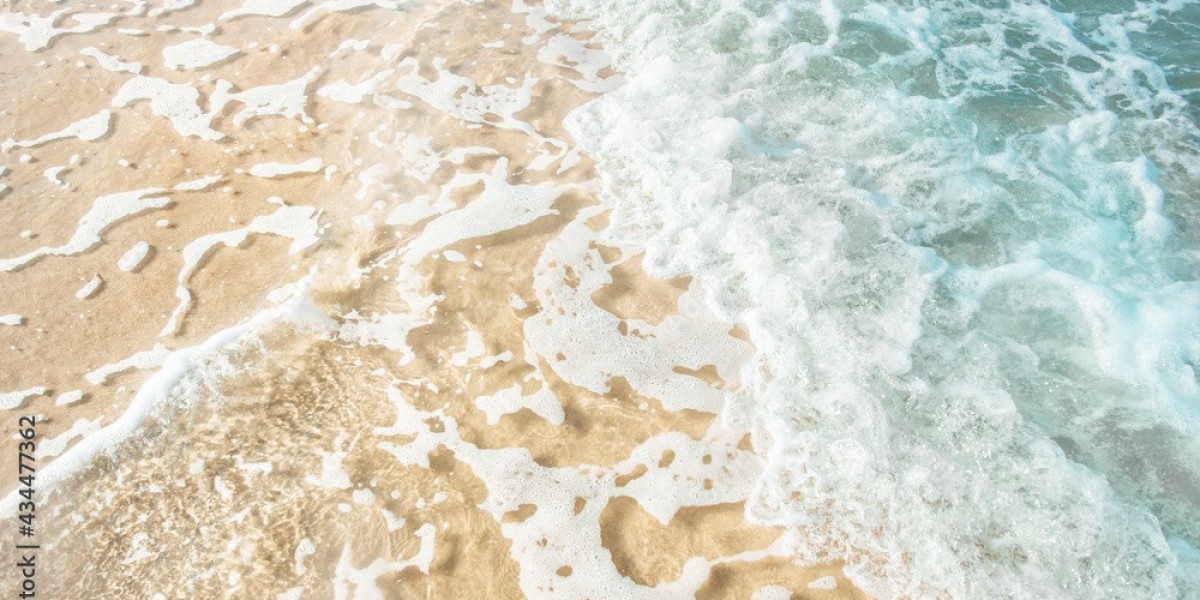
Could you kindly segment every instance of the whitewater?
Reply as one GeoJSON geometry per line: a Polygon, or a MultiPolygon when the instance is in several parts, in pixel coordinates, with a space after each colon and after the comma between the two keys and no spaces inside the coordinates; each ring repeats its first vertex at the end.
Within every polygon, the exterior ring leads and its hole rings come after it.
{"type": "Polygon", "coordinates": [[[595,158],[614,212],[605,237],[648,248],[644,265],[654,277],[694,276],[715,313],[747,324],[756,353],[742,373],[745,389],[727,396],[722,419],[752,427],[766,465],[746,508],[752,520],[798,531],[792,551],[804,562],[845,561],[845,572],[861,589],[880,598],[1200,598],[1200,384],[1200,252],[1200,159],[1200,6],[1191,2],[852,1],[780,2],[687,0],[623,2],[549,1],[552,14],[588,21],[628,81],[567,117],[568,129],[595,158]]]}

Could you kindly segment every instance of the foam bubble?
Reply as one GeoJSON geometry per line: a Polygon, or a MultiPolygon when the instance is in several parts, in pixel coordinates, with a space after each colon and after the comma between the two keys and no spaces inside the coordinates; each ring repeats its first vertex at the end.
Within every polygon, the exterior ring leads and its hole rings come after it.
{"type": "Polygon", "coordinates": [[[118,259],[117,265],[122,271],[129,272],[134,272],[142,265],[148,256],[152,246],[143,240],[136,243],[118,259]]]}
{"type": "Polygon", "coordinates": [[[24,403],[27,398],[43,395],[48,391],[44,386],[37,386],[25,390],[0,393],[0,410],[11,410],[19,407],[24,403]]]}
{"type": "Polygon", "coordinates": [[[119,15],[115,13],[85,12],[73,12],[66,8],[47,17],[10,11],[0,15],[0,30],[15,34],[28,51],[38,51],[49,47],[54,40],[65,35],[86,33],[94,31],[116,19],[119,15]],[[75,22],[75,26],[66,28],[56,26],[68,13],[75,22]]]}
{"type": "Polygon", "coordinates": [[[163,365],[172,352],[162,344],[156,344],[153,348],[139,352],[120,361],[99,367],[85,374],[84,378],[92,385],[101,385],[105,383],[114,375],[130,369],[145,370],[157,368],[163,365]]]}
{"type": "Polygon", "coordinates": [[[100,429],[100,424],[103,419],[99,417],[93,420],[77,419],[71,428],[55,437],[42,440],[38,445],[34,457],[40,459],[59,456],[75,438],[89,435],[100,429]]]}
{"type": "Polygon", "coordinates": [[[260,163],[252,166],[248,171],[252,176],[267,178],[274,178],[297,174],[315,173],[321,170],[323,166],[323,161],[319,158],[313,158],[297,163],[282,163],[278,162],[260,163]]]}
{"type": "MultiPolygon", "coordinates": [[[[50,142],[70,138],[75,138],[89,142],[96,141],[108,134],[111,126],[112,112],[106,109],[100,111],[94,115],[76,121],[56,132],[46,134],[31,140],[17,140],[10,138],[3,142],[0,147],[6,151],[16,148],[30,148],[37,147],[50,142]]],[[[22,155],[22,162],[32,162],[24,157],[29,155],[22,155]]]]}
{"type": "Polygon", "coordinates": [[[70,391],[64,392],[57,397],[55,401],[55,406],[69,405],[78,402],[83,399],[85,395],[83,391],[79,390],[72,390],[70,391]]]}
{"type": "Polygon", "coordinates": [[[104,282],[102,278],[98,275],[95,275],[76,292],[75,297],[78,299],[88,299],[94,296],[100,289],[104,282]]]}
{"type": "Polygon", "coordinates": [[[240,8],[227,11],[221,14],[218,19],[224,21],[246,16],[284,17],[310,1],[308,0],[247,0],[240,8]]]}
{"type": "Polygon", "coordinates": [[[137,75],[142,73],[144,66],[138,62],[128,62],[93,47],[88,47],[80,50],[80,54],[90,57],[96,60],[100,67],[111,72],[124,72],[137,75]]]}
{"type": "Polygon", "coordinates": [[[231,93],[234,85],[223,79],[219,79],[216,84],[216,88],[209,98],[215,113],[232,101],[244,104],[244,108],[233,116],[233,124],[237,127],[241,127],[251,119],[267,116],[278,116],[289,119],[298,118],[305,123],[313,123],[305,111],[308,99],[306,92],[308,86],[322,71],[322,67],[314,67],[298,78],[281,83],[264,85],[231,93]]]}
{"type": "Polygon", "coordinates": [[[140,75],[127,81],[118,91],[111,102],[114,107],[126,107],[139,100],[148,100],[153,114],[167,118],[178,133],[183,136],[194,136],[211,141],[217,141],[225,139],[226,135],[211,128],[212,121],[225,103],[217,104],[211,97],[209,102],[214,104],[212,110],[206,114],[199,107],[200,93],[190,85],[182,83],[172,83],[164,79],[148,77],[140,75]]]}
{"type": "Polygon", "coordinates": [[[792,596],[791,591],[784,587],[775,585],[761,587],[755,590],[751,596],[751,600],[789,600],[792,596]]]}

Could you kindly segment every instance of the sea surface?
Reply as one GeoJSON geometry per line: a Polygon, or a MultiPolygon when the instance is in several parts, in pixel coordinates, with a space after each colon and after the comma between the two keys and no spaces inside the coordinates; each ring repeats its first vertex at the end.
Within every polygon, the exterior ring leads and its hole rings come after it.
{"type": "MultiPolygon", "coordinates": [[[[18,480],[0,480],[2,544],[40,543],[39,592],[55,598],[557,598],[1200,599],[1200,2],[1050,1],[456,0],[127,0],[104,4],[9,1],[0,11],[0,414],[6,421],[1,468],[15,473],[18,417],[38,419],[36,535],[18,536],[18,480]]],[[[5,590],[23,584],[12,570],[0,575],[5,590]]]]}
{"type": "Polygon", "coordinates": [[[1200,594],[1200,282],[1200,6],[1190,2],[1000,2],[906,2],[550,2],[556,12],[591,20],[629,82],[572,115],[568,127],[595,157],[615,207],[610,233],[647,249],[645,268],[655,276],[694,275],[714,311],[745,322],[758,352],[743,372],[745,387],[724,409],[756,429],[766,466],[746,509],[753,519],[804,532],[799,554],[807,561],[844,560],[851,580],[879,597],[1038,598],[1193,598],[1200,594]]]}

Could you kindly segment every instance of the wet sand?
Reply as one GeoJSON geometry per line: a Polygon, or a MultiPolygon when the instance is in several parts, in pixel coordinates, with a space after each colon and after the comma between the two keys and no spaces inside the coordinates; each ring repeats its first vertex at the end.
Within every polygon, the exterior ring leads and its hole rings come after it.
{"type": "MultiPolygon", "coordinates": [[[[562,127],[565,115],[619,80],[581,25],[549,22],[537,7],[492,3],[398,5],[382,3],[301,3],[283,16],[230,16],[238,2],[203,2],[159,14],[123,14],[90,32],[62,35],[40,50],[30,34],[0,33],[1,77],[8,92],[0,95],[0,137],[17,145],[110,110],[108,129],[96,139],[69,138],[6,150],[0,259],[65,245],[94,228],[96,199],[146,189],[144,210],[112,219],[83,250],[45,256],[0,273],[0,313],[21,315],[20,325],[0,326],[6,353],[0,391],[38,390],[5,413],[40,415],[40,443],[79,466],[53,490],[39,490],[38,539],[44,550],[40,587],[53,598],[600,597],[803,598],[861,597],[834,566],[793,565],[782,530],[748,523],[742,508],[758,465],[749,433],[724,426],[719,412],[752,348],[736,326],[709,315],[686,279],[655,281],[640,269],[640,249],[615,246],[602,232],[607,211],[596,172],[562,127]],[[71,449],[127,412],[139,391],[152,408],[133,434],[94,454],[71,449]],[[237,51],[226,59],[195,69],[171,69],[165,48],[200,38],[237,51]],[[190,354],[179,376],[154,375],[160,367],[257,314],[277,315],[242,328],[233,340],[190,354]],[[88,47],[142,66],[141,75],[104,70],[88,47]],[[129,273],[118,264],[143,240],[152,248],[129,273]],[[76,294],[98,275],[103,282],[85,299],[76,294]]],[[[15,442],[7,442],[0,469],[15,473],[15,442]]],[[[203,63],[207,55],[195,46],[183,56],[203,63]]],[[[88,18],[65,15],[59,28],[88,18]]],[[[41,9],[10,5],[9,14],[41,9]]]]}

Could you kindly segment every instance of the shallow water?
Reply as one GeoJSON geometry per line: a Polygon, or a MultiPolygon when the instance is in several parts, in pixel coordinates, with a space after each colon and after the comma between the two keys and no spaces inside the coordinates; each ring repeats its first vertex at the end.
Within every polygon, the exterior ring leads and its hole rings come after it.
{"type": "MultiPolygon", "coordinates": [[[[383,2],[172,2],[98,16],[77,5],[54,17],[40,7],[9,7],[2,22],[6,77],[31,93],[4,93],[9,192],[0,273],[12,362],[1,372],[8,414],[38,416],[37,542],[42,546],[39,592],[58,598],[749,597],[773,598],[803,589],[815,597],[863,597],[832,562],[800,566],[791,559],[784,529],[748,523],[743,508],[761,468],[745,427],[726,427],[718,417],[724,390],[737,388],[738,367],[753,352],[743,330],[710,314],[687,277],[656,280],[642,272],[642,249],[600,239],[609,212],[594,165],[562,127],[566,114],[622,81],[588,31],[523,3],[397,3],[383,2]]],[[[22,499],[6,481],[6,524],[22,499]]],[[[4,572],[3,586],[20,585],[16,572],[4,572]]]]}
{"type": "Polygon", "coordinates": [[[758,354],[742,375],[749,388],[726,409],[754,427],[768,459],[748,510],[755,519],[801,531],[799,554],[810,560],[843,559],[854,582],[880,597],[1196,597],[1200,533],[1199,424],[1200,288],[1197,284],[1196,192],[1200,168],[1194,80],[1200,23],[1193,3],[883,2],[702,2],[597,3],[551,2],[563,14],[592,18],[630,82],[575,114],[568,127],[597,158],[616,209],[609,232],[628,243],[647,245],[647,270],[657,276],[693,275],[717,313],[746,320],[758,354]]]}

